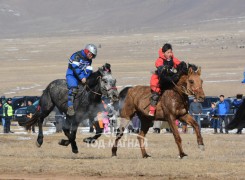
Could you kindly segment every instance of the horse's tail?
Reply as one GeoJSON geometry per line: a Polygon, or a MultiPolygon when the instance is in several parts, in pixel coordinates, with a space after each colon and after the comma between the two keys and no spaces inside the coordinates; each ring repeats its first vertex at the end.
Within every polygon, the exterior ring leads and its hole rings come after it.
{"type": "Polygon", "coordinates": [[[32,126],[37,123],[40,117],[40,113],[41,115],[40,111],[41,107],[40,109],[40,105],[38,105],[35,112],[31,118],[32,119],[29,119],[26,123],[25,127],[27,128],[25,129],[28,129],[32,126]]]}
{"type": "Polygon", "coordinates": [[[126,87],[120,91],[119,96],[118,106],[119,112],[122,107],[122,105],[123,105],[128,92],[128,90],[132,88],[132,86],[128,86],[126,87]]]}
{"type": "Polygon", "coordinates": [[[245,127],[245,99],[238,109],[235,115],[235,118],[225,127],[230,130],[235,129],[235,128],[240,129],[245,127]]]}

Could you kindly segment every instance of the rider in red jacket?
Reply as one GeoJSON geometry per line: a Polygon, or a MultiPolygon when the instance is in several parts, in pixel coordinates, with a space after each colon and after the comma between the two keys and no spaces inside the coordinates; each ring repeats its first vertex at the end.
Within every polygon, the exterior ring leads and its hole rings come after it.
{"type": "MultiPolygon", "coordinates": [[[[165,43],[162,48],[159,49],[159,58],[156,60],[155,65],[157,69],[162,67],[164,66],[168,66],[168,68],[175,68],[175,70],[180,63],[180,62],[181,61],[174,57],[171,44],[165,43]]],[[[159,99],[161,92],[162,94],[159,83],[159,78],[157,73],[153,73],[151,77],[150,84],[152,95],[150,101],[149,115],[152,116],[156,115],[155,114],[156,106],[159,99]]]]}

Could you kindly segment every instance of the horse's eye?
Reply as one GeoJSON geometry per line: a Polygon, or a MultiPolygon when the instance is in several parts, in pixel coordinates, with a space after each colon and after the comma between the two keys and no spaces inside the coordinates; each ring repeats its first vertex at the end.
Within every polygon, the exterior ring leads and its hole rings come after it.
{"type": "Polygon", "coordinates": [[[107,80],[103,80],[104,83],[107,83],[107,80]]]}
{"type": "Polygon", "coordinates": [[[194,84],[194,81],[193,80],[189,80],[190,85],[191,84],[194,84]]]}

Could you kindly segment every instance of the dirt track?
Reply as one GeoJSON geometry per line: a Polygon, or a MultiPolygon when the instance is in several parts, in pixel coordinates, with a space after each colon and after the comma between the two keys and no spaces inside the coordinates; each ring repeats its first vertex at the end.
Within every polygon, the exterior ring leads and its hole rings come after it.
{"type": "Polygon", "coordinates": [[[79,150],[79,154],[72,154],[70,146],[64,147],[58,145],[58,141],[64,137],[63,133],[46,135],[45,134],[43,147],[39,148],[35,147],[36,134],[20,134],[17,126],[12,128],[15,134],[2,134],[0,137],[0,175],[0,179],[93,179],[97,178],[104,179],[137,179],[141,178],[146,179],[238,179],[244,179],[245,175],[244,168],[245,164],[244,159],[245,148],[244,135],[229,134],[217,135],[211,134],[212,130],[206,130],[203,134],[206,151],[200,151],[197,147],[196,138],[195,134],[181,134],[184,151],[188,154],[187,158],[181,160],[177,157],[178,151],[172,135],[164,133],[158,134],[149,133],[147,136],[147,151],[152,157],[148,159],[142,159],[137,139],[135,135],[125,135],[121,143],[122,147],[118,149],[118,158],[111,158],[111,144],[114,140],[114,137],[109,135],[103,135],[97,143],[93,145],[89,145],[82,143],[82,139],[91,135],[78,133],[77,140],[79,150]]]}
{"type": "MultiPolygon", "coordinates": [[[[243,48],[238,48],[245,38],[245,33],[232,30],[214,32],[189,31],[181,32],[145,34],[132,34],[121,36],[92,36],[80,37],[76,36],[62,37],[11,39],[5,39],[0,41],[1,66],[0,71],[3,75],[0,82],[0,94],[9,97],[20,95],[41,95],[42,90],[54,79],[65,78],[68,57],[75,51],[83,48],[86,43],[91,42],[101,45],[97,59],[92,63],[95,69],[106,62],[111,63],[113,75],[117,78],[117,84],[120,88],[126,85],[144,84],[149,86],[150,73],[154,68],[154,61],[158,57],[157,52],[164,42],[169,42],[173,45],[175,56],[182,60],[202,66],[202,77],[204,81],[203,85],[206,95],[218,95],[233,96],[239,93],[245,94],[244,87],[240,82],[243,77],[245,53],[243,48]]],[[[93,179],[97,178],[104,179],[115,178],[122,179],[143,179],[240,179],[244,179],[245,175],[244,168],[245,164],[244,160],[245,148],[244,135],[237,135],[233,134],[223,135],[203,134],[206,151],[201,152],[197,149],[196,138],[194,134],[182,134],[184,151],[189,155],[187,159],[179,160],[177,156],[177,147],[171,134],[151,134],[147,136],[149,143],[148,151],[153,157],[149,159],[142,159],[139,148],[121,148],[118,152],[118,159],[111,159],[111,151],[109,147],[99,149],[82,144],[82,139],[90,135],[78,134],[77,139],[79,151],[77,155],[71,154],[71,147],[62,147],[57,144],[60,139],[65,137],[62,133],[45,136],[43,145],[40,149],[35,146],[36,135],[0,134],[0,179],[93,179]]],[[[103,136],[102,139],[108,144],[108,138],[103,136]]]]}

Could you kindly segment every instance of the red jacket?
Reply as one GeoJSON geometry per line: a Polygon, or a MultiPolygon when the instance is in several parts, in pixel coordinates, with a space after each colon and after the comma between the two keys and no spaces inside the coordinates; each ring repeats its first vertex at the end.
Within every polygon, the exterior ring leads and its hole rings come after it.
{"type": "MultiPolygon", "coordinates": [[[[161,67],[159,66],[163,66],[163,64],[166,59],[163,52],[162,53],[162,48],[160,48],[158,52],[159,52],[159,57],[156,61],[155,64],[156,68],[161,67]]],[[[174,68],[175,68],[180,64],[180,60],[178,60],[178,59],[174,57],[174,54],[173,56],[172,59],[173,57],[174,68]]]]}
{"type": "MultiPolygon", "coordinates": [[[[154,73],[155,74],[152,74],[150,82],[150,86],[153,91],[160,93],[161,91],[159,84],[159,79],[158,75],[154,73]]],[[[159,58],[156,60],[155,64],[156,68],[157,68],[161,66],[163,66],[163,64],[166,59],[164,56],[164,52],[163,54],[162,49],[161,47],[159,50],[159,58]]],[[[173,57],[174,68],[176,68],[180,63],[180,61],[176,58],[173,56],[172,59],[173,57]]]]}

